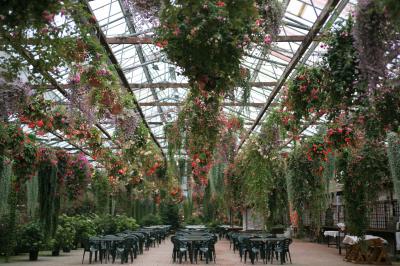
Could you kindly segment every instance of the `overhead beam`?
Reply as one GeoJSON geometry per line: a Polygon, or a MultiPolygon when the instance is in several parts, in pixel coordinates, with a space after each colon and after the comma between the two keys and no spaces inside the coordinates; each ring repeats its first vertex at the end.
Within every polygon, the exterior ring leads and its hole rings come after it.
{"type": "MultiPolygon", "coordinates": [[[[190,88],[190,84],[188,83],[181,83],[165,82],[161,82],[159,83],[131,83],[130,86],[133,89],[145,89],[149,88],[153,89],[158,88],[190,88]]],[[[251,82],[248,84],[252,87],[257,87],[259,88],[276,86],[277,82],[251,82]]]]}
{"type": "MultiPolygon", "coordinates": [[[[148,64],[151,63],[146,58],[141,45],[135,45],[135,49],[138,56],[139,60],[147,81],[149,83],[153,83],[153,80],[150,72],[148,68],[148,64]]],[[[121,9],[124,16],[125,21],[127,25],[128,31],[132,34],[136,34],[136,25],[134,25],[134,22],[130,19],[134,15],[130,12],[129,8],[126,7],[126,3],[123,2],[123,0],[118,0],[121,9]]],[[[167,124],[167,120],[165,115],[161,107],[159,105],[158,110],[161,120],[167,124]]],[[[151,89],[151,92],[155,101],[159,101],[159,98],[157,92],[153,89],[151,89]]]]}
{"type": "MultiPolygon", "coordinates": [[[[31,65],[37,72],[42,74],[44,78],[50,82],[51,86],[61,93],[66,99],[70,100],[68,94],[63,87],[59,85],[57,81],[44,69],[43,68],[40,62],[27,50],[13,41],[13,39],[9,34],[4,31],[1,31],[2,34],[4,39],[8,40],[9,44],[31,65]]],[[[110,134],[98,123],[96,123],[95,125],[109,140],[113,140],[110,134]]]]}
{"type": "MultiPolygon", "coordinates": [[[[130,83],[129,85],[130,89],[134,90],[147,89],[158,89],[179,88],[190,88],[190,84],[189,83],[169,82],[161,82],[157,83],[130,83]]],[[[263,88],[268,87],[272,87],[276,86],[277,82],[251,82],[248,84],[252,87],[263,88]]],[[[59,87],[64,90],[72,87],[68,84],[58,84],[58,88],[59,87]]],[[[56,88],[55,87],[51,85],[47,85],[47,89],[51,90],[56,88]]],[[[43,88],[43,86],[40,87],[43,88]]]]}
{"type": "MultiPolygon", "coordinates": [[[[142,44],[154,44],[154,39],[151,37],[147,37],[127,36],[120,36],[116,37],[108,37],[107,40],[108,44],[118,44],[116,45],[127,44],[133,45],[142,44]]],[[[302,42],[304,41],[306,36],[304,35],[295,35],[289,36],[279,35],[281,36],[276,36],[276,38],[272,41],[277,42],[302,42]]],[[[316,38],[320,38],[319,36],[316,38]]]]}
{"type": "MultiPolygon", "coordinates": [[[[169,107],[182,106],[186,103],[182,102],[143,102],[139,104],[143,107],[146,106],[146,107],[151,106],[160,106],[169,107]]],[[[265,106],[266,103],[260,103],[250,102],[246,103],[236,102],[225,102],[221,105],[224,106],[243,107],[241,106],[250,107],[256,107],[260,108],[265,106]]]]}
{"type": "Polygon", "coordinates": [[[284,70],[278,82],[272,91],[268,98],[267,102],[261,111],[258,115],[255,121],[242,139],[239,145],[238,152],[240,149],[257,126],[270,106],[289,76],[292,71],[294,70],[301,58],[315,39],[317,35],[320,31],[323,26],[328,19],[331,13],[339,2],[339,0],[328,0],[328,1],[318,17],[294,55],[288,65],[284,70]]]}
{"type": "MultiPolygon", "coordinates": [[[[112,50],[107,42],[106,37],[98,24],[99,23],[95,23],[95,27],[97,31],[97,37],[98,37],[101,44],[103,46],[107,53],[111,63],[113,64],[116,71],[123,85],[128,91],[129,92],[134,95],[133,91],[132,90],[129,85],[129,83],[123,71],[120,66],[118,61],[115,56],[112,50]]],[[[163,150],[163,149],[151,130],[149,125],[148,125],[144,114],[140,106],[135,97],[134,97],[133,101],[135,106],[138,111],[141,118],[145,126],[149,129],[149,133],[152,139],[159,148],[163,157],[163,158],[166,162],[166,156],[163,150]]],[[[86,5],[90,14],[94,15],[93,11],[90,6],[88,1],[86,5]]]]}

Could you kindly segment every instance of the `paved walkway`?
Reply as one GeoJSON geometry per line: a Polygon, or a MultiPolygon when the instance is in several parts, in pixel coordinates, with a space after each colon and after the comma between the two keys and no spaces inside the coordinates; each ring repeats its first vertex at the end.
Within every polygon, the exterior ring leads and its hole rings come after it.
{"type": "MultiPolygon", "coordinates": [[[[342,266],[355,265],[343,261],[343,256],[340,256],[335,248],[329,248],[325,245],[311,243],[300,241],[294,241],[290,248],[291,248],[292,261],[295,266],[305,265],[310,266],[342,266]]],[[[38,262],[29,262],[26,255],[13,257],[11,263],[6,264],[12,266],[26,266],[30,265],[51,266],[76,266],[81,265],[82,257],[82,250],[77,250],[70,253],[63,253],[58,257],[51,257],[48,253],[41,254],[38,262]]],[[[172,244],[168,239],[158,247],[146,251],[135,260],[131,265],[135,266],[151,266],[180,265],[178,264],[173,264],[171,256],[172,250],[172,244]]],[[[216,244],[217,264],[211,263],[209,265],[224,266],[251,265],[249,261],[245,264],[241,263],[238,253],[234,254],[229,248],[229,242],[225,240],[221,240],[216,244]]],[[[86,255],[85,264],[88,265],[88,257],[86,255]]],[[[262,261],[259,261],[256,265],[262,265],[262,261]]],[[[186,266],[191,263],[185,262],[186,266]]],[[[113,265],[119,265],[119,262],[113,265]]],[[[100,264],[91,264],[94,265],[102,265],[100,264]]]]}

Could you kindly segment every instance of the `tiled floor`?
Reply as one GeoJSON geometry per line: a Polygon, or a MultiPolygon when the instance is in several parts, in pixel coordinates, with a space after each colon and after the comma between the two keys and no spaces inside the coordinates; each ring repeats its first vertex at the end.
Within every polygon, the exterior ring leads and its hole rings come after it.
{"type": "MultiPolygon", "coordinates": [[[[335,248],[329,248],[325,245],[311,243],[299,241],[295,241],[291,246],[291,250],[293,265],[322,266],[331,266],[354,265],[343,261],[343,256],[340,256],[335,248]]],[[[81,265],[82,257],[82,250],[77,250],[67,254],[63,253],[58,257],[52,257],[44,254],[39,257],[39,261],[35,262],[29,262],[27,259],[27,255],[13,257],[11,263],[6,264],[12,266],[23,266],[27,265],[54,266],[81,265]]],[[[145,266],[180,265],[178,264],[173,264],[171,259],[172,245],[170,241],[166,239],[165,243],[162,243],[159,247],[153,248],[141,255],[134,261],[132,265],[145,266]]],[[[216,264],[212,263],[210,265],[223,266],[246,265],[242,263],[241,262],[238,253],[234,254],[232,250],[229,249],[229,242],[222,240],[216,244],[217,261],[216,264]]],[[[88,264],[88,257],[86,255],[85,264],[88,264]]],[[[252,265],[248,260],[247,265],[252,265]]],[[[262,261],[255,264],[261,265],[262,261]]],[[[182,264],[190,264],[188,261],[182,264]]],[[[91,264],[94,265],[102,265],[100,264],[91,264]]],[[[116,262],[115,265],[120,264],[116,262]]]]}

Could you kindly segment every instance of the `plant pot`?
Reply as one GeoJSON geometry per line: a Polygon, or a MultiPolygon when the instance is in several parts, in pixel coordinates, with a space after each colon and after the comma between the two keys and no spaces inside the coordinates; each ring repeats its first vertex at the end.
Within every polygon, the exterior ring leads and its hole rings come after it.
{"type": "Polygon", "coordinates": [[[64,247],[63,250],[64,253],[68,253],[72,250],[68,247],[64,247]]]}
{"type": "Polygon", "coordinates": [[[58,250],[52,250],[52,256],[59,256],[60,250],[61,249],[56,249],[58,250]]]}
{"type": "Polygon", "coordinates": [[[122,105],[118,103],[117,103],[113,105],[110,111],[112,113],[110,114],[116,115],[120,114],[122,111],[122,105]]]}
{"type": "Polygon", "coordinates": [[[38,255],[39,251],[37,250],[33,251],[30,251],[29,254],[29,260],[32,261],[37,261],[38,257],[38,255]]]}

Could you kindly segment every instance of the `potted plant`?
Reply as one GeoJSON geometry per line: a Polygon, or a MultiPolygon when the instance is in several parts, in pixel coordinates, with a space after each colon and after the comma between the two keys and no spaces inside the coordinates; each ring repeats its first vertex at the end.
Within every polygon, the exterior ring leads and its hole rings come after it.
{"type": "Polygon", "coordinates": [[[60,244],[58,240],[58,239],[55,238],[50,240],[49,246],[52,252],[52,256],[59,256],[60,250],[61,249],[60,244]]]}
{"type": "Polygon", "coordinates": [[[73,247],[76,233],[75,228],[69,223],[64,223],[63,227],[60,224],[57,228],[55,236],[55,245],[52,247],[57,249],[52,251],[56,251],[62,248],[63,252],[67,252],[66,253],[70,252],[73,247]]]}
{"type": "Polygon", "coordinates": [[[27,224],[22,228],[21,237],[21,242],[24,247],[29,253],[29,260],[32,261],[36,261],[38,258],[38,254],[40,249],[43,244],[43,241],[44,237],[40,227],[38,223],[34,222],[30,222],[32,223],[27,224]]]}

